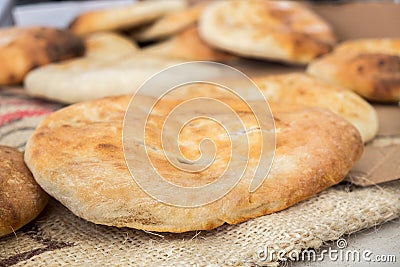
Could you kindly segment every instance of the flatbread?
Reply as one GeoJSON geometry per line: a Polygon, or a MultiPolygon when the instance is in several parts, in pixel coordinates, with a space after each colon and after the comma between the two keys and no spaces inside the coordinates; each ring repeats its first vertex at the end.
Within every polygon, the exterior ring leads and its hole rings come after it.
{"type": "Polygon", "coordinates": [[[218,1],[207,6],[199,21],[200,35],[207,43],[221,49],[246,57],[274,60],[298,64],[304,64],[309,62],[314,58],[328,52],[335,43],[335,39],[331,29],[325,21],[301,4],[293,1],[277,1],[255,0],[244,1],[238,0],[218,1]]]}
{"type": "Polygon", "coordinates": [[[46,205],[48,200],[48,196],[35,181],[31,173],[24,163],[23,154],[14,148],[4,146],[0,146],[0,237],[16,231],[23,226],[34,219],[43,210],[46,205]]]}
{"type": "Polygon", "coordinates": [[[396,102],[400,101],[400,39],[381,39],[369,40],[350,41],[338,46],[334,52],[312,62],[308,67],[307,72],[325,81],[350,89],[369,100],[381,102],[396,102]]]}
{"type": "Polygon", "coordinates": [[[169,37],[191,26],[196,24],[200,15],[206,4],[202,3],[193,6],[186,9],[167,14],[156,21],[152,24],[144,27],[138,30],[133,32],[132,36],[135,40],[142,41],[150,41],[162,39],[169,37]]]}
{"type": "MultiPolygon", "coordinates": [[[[276,128],[276,151],[273,165],[268,177],[255,192],[249,193],[250,176],[245,176],[236,187],[222,198],[207,205],[193,208],[177,207],[165,204],[150,197],[140,189],[131,176],[126,166],[122,146],[122,122],[131,96],[121,96],[102,99],[73,105],[56,112],[47,117],[35,131],[28,142],[25,154],[25,159],[36,180],[45,190],[78,216],[95,223],[120,227],[129,227],[153,231],[181,232],[195,230],[209,230],[225,223],[236,224],[252,218],[281,210],[310,197],[328,187],[341,181],[354,163],[361,156],[363,145],[359,133],[353,126],[340,117],[326,110],[317,108],[272,107],[276,128]]],[[[221,171],[229,155],[225,144],[226,136],[220,136],[220,131],[208,124],[213,121],[201,122],[193,121],[182,131],[180,141],[182,151],[186,151],[188,157],[198,156],[198,141],[206,136],[216,141],[216,146],[221,152],[216,155],[215,168],[211,167],[203,173],[185,173],[177,175],[175,169],[168,165],[164,165],[163,151],[155,135],[161,128],[167,111],[182,102],[167,100],[154,112],[149,122],[149,138],[146,143],[138,138],[133,142],[131,151],[134,155],[139,146],[148,145],[150,156],[154,157],[158,170],[167,175],[173,183],[194,186],[212,181],[219,176],[212,171],[221,171]]],[[[251,128],[255,120],[247,106],[240,102],[226,100],[251,128]]],[[[260,132],[255,128],[249,133],[250,143],[256,149],[260,147],[260,138],[253,138],[260,132]]],[[[250,158],[246,157],[246,161],[250,170],[256,166],[255,156],[257,151],[250,150],[250,158]]],[[[142,104],[153,100],[147,97],[137,96],[142,104]]],[[[135,170],[145,177],[149,175],[143,167],[135,170]]],[[[131,125],[134,134],[144,131],[131,125]]],[[[231,138],[243,138],[243,133],[236,133],[231,138]]],[[[137,163],[140,167],[143,159],[136,158],[137,163]]],[[[227,119],[225,124],[233,124],[227,119]]],[[[243,150],[241,145],[235,149],[243,150]]],[[[266,102],[259,102],[260,106],[266,102]]],[[[196,115],[195,108],[192,115],[196,115]]]]}
{"type": "Polygon", "coordinates": [[[84,51],[84,47],[83,40],[68,31],[50,28],[40,27],[21,28],[15,27],[0,29],[0,85],[5,85],[21,83],[24,77],[30,70],[49,63],[83,55],[84,51]]]}
{"type": "Polygon", "coordinates": [[[368,142],[374,138],[378,131],[379,126],[377,113],[373,107],[359,96],[352,92],[319,80],[308,75],[296,73],[290,74],[274,75],[263,77],[255,78],[254,81],[261,90],[266,98],[270,102],[276,102],[288,105],[298,105],[313,106],[325,108],[343,117],[353,124],[359,131],[364,142],[368,142]]]}
{"type": "Polygon", "coordinates": [[[111,32],[99,32],[93,33],[85,37],[85,43],[86,51],[85,56],[89,57],[104,58],[108,58],[119,57],[122,55],[131,55],[139,50],[138,46],[131,40],[123,36],[123,35],[111,32]]]}
{"type": "Polygon", "coordinates": [[[147,47],[143,49],[143,53],[152,55],[157,56],[166,57],[177,58],[185,60],[198,60],[213,61],[224,62],[233,60],[237,59],[237,57],[214,48],[205,43],[200,37],[198,32],[198,28],[195,26],[187,29],[176,35],[170,39],[147,47]]]}
{"type": "Polygon", "coordinates": [[[37,69],[29,73],[24,82],[24,86],[28,93],[32,95],[65,103],[73,103],[107,96],[134,93],[141,85],[148,78],[160,71],[175,64],[182,63],[178,60],[168,59],[152,56],[147,56],[136,54],[131,55],[124,55],[114,58],[87,57],[63,62],[56,64],[51,64],[37,69]]]}
{"type": "Polygon", "coordinates": [[[69,26],[72,31],[78,34],[84,34],[101,31],[119,30],[132,28],[146,24],[151,22],[170,12],[173,12],[182,9],[186,7],[186,0],[170,0],[166,1],[156,0],[147,0],[149,1],[137,2],[129,5],[107,9],[90,11],[79,15],[69,26]]]}

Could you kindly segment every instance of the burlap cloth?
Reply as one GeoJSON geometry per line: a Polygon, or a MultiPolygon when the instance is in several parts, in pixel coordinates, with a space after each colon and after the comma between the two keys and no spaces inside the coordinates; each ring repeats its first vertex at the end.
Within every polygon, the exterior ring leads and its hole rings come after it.
{"type": "MultiPolygon", "coordinates": [[[[233,266],[278,265],[277,259],[264,260],[260,252],[267,246],[276,250],[284,249],[288,252],[295,250],[299,251],[309,248],[317,249],[326,241],[337,239],[341,236],[368,228],[400,216],[400,180],[376,186],[372,186],[363,188],[348,184],[341,184],[327,190],[310,199],[281,212],[261,217],[236,225],[225,225],[211,231],[191,232],[182,234],[154,233],[125,228],[121,229],[93,224],[77,217],[55,200],[51,200],[42,214],[35,220],[12,235],[0,239],[0,266],[16,265],[21,266],[55,266],[63,264],[75,266],[128,266],[184,266],[188,265],[203,266],[233,266]]],[[[0,143],[23,149],[27,138],[31,132],[44,116],[62,105],[30,99],[20,91],[4,91],[0,92],[0,143]]]]}

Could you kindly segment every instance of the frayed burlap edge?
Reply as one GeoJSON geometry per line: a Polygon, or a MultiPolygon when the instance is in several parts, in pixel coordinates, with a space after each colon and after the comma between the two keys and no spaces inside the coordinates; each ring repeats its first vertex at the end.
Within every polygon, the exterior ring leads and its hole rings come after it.
{"type": "Polygon", "coordinates": [[[59,265],[82,266],[96,265],[109,266],[185,266],[190,265],[207,266],[273,266],[278,264],[277,259],[266,259],[259,253],[267,247],[289,252],[299,251],[309,248],[318,248],[326,241],[335,240],[344,235],[377,225],[400,216],[400,181],[394,181],[383,185],[363,188],[350,185],[339,185],[329,189],[310,199],[281,212],[261,217],[236,225],[225,225],[211,231],[192,232],[181,234],[159,233],[150,233],[133,229],[102,226],[87,222],[75,216],[58,202],[52,200],[48,206],[38,219],[16,233],[0,240],[0,265],[16,264],[18,266],[55,266],[59,265]]]}

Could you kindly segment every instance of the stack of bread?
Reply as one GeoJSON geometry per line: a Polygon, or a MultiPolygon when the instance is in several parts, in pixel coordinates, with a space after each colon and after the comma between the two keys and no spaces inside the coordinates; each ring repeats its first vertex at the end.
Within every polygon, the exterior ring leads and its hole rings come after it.
{"type": "MultiPolygon", "coordinates": [[[[336,45],[336,38],[329,24],[303,4],[293,1],[277,1],[259,0],[203,1],[191,6],[184,0],[147,0],[116,8],[92,11],[80,15],[64,30],[41,27],[0,29],[0,86],[21,84],[30,96],[68,104],[72,104],[50,115],[39,125],[30,138],[25,151],[25,162],[32,173],[33,178],[21,161],[19,154],[9,148],[0,148],[1,157],[0,220],[0,235],[14,231],[35,217],[44,207],[48,194],[58,200],[76,215],[94,223],[154,231],[180,232],[212,229],[225,223],[234,224],[285,209],[342,181],[355,163],[361,156],[364,143],[373,139],[379,129],[376,111],[366,100],[382,102],[400,102],[400,40],[390,39],[357,40],[336,45]],[[244,93],[241,100],[218,94],[213,85],[195,86],[175,98],[163,101],[162,106],[153,117],[148,140],[142,140],[140,134],[134,135],[132,147],[145,146],[153,151],[154,161],[171,183],[194,187],[213,182],[225,168],[224,164],[229,161],[229,147],[225,144],[231,140],[214,129],[212,122],[193,120],[179,138],[180,153],[190,158],[198,156],[199,135],[215,141],[218,154],[210,171],[175,174],[164,157],[164,146],[159,142],[158,132],[172,110],[187,99],[199,95],[224,101],[257,133],[263,132],[252,119],[252,113],[242,102],[258,105],[270,105],[273,116],[276,146],[269,153],[274,153],[274,159],[267,178],[253,193],[248,190],[251,178],[241,180],[231,191],[218,200],[199,207],[178,207],[164,203],[147,194],[134,180],[126,164],[123,146],[123,121],[131,98],[147,79],[166,68],[189,61],[214,61],[241,66],[246,74],[246,64],[255,60],[300,67],[308,65],[306,74],[300,72],[275,75],[259,72],[253,80],[264,97],[257,100],[244,93]]],[[[153,91],[134,95],[143,103],[154,101],[153,91]]],[[[267,150],[256,136],[246,132],[253,147],[267,150]]],[[[136,172],[146,178],[150,174],[141,168],[141,160],[133,149],[133,157],[137,156],[136,172]]],[[[257,169],[256,154],[248,153],[247,169],[257,169]]],[[[199,113],[194,106],[187,114],[194,117],[199,113]]],[[[175,123],[185,123],[177,118],[175,123]]],[[[178,158],[183,155],[171,154],[178,158]]]]}

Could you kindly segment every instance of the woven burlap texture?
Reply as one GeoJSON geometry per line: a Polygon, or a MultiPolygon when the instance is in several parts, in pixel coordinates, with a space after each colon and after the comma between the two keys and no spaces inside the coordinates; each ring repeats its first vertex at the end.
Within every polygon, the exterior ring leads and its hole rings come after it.
{"type": "Polygon", "coordinates": [[[236,266],[273,265],[277,263],[264,259],[259,253],[267,246],[289,251],[320,247],[325,241],[338,239],[342,235],[370,227],[400,216],[400,181],[394,181],[383,185],[364,188],[346,185],[335,186],[306,201],[281,212],[261,217],[236,225],[225,225],[214,230],[179,234],[162,233],[157,234],[126,228],[121,229],[93,224],[77,217],[56,201],[52,200],[40,217],[17,233],[0,240],[0,264],[15,264],[19,266],[54,266],[64,264],[72,266],[128,266],[184,266],[188,265],[203,266],[236,266]]]}

